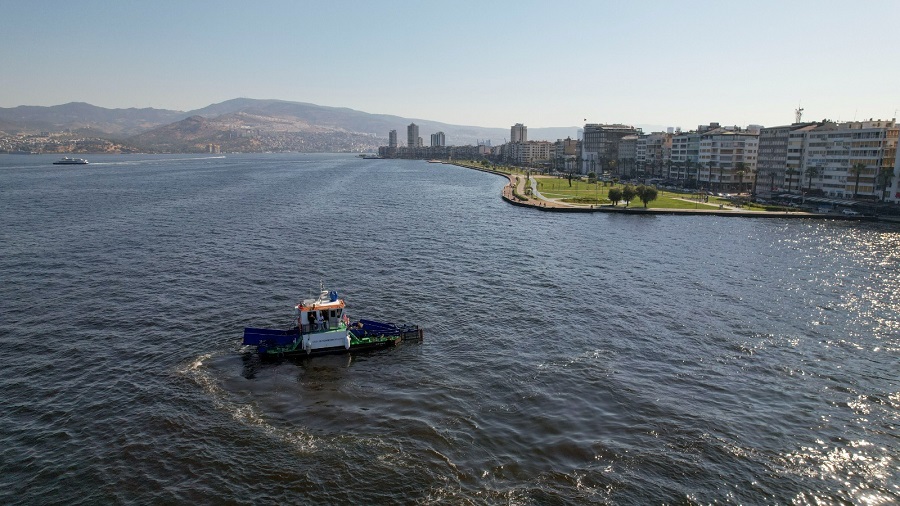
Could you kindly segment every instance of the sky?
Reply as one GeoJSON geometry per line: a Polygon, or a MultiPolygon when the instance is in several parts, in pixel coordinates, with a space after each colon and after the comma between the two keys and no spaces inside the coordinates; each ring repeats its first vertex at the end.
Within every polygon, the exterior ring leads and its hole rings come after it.
{"type": "Polygon", "coordinates": [[[588,123],[618,123],[691,128],[714,121],[724,125],[782,125],[794,122],[794,110],[802,106],[804,120],[890,119],[900,107],[900,1],[764,0],[737,2],[680,0],[631,2],[619,0],[521,1],[267,0],[244,1],[168,0],[0,0],[0,107],[84,102],[107,108],[148,107],[186,111],[235,98],[278,99],[464,125],[505,128],[520,122],[531,128],[579,126],[588,123]]]}

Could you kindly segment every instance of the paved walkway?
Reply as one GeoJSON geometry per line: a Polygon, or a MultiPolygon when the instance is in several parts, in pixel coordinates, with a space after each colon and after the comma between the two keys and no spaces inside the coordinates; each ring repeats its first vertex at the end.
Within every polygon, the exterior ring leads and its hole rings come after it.
{"type": "MultiPolygon", "coordinates": [[[[716,210],[716,204],[711,204],[704,202],[698,202],[698,200],[689,198],[673,197],[673,199],[691,203],[696,204],[698,210],[703,209],[712,210],[716,210]]],[[[719,204],[717,209],[728,210],[743,210],[740,208],[723,204],[719,204]]]]}
{"type": "Polygon", "coordinates": [[[537,189],[537,180],[533,177],[529,178],[532,192],[531,195],[526,194],[526,176],[522,174],[509,174],[508,176],[510,183],[503,190],[503,196],[506,200],[517,204],[540,208],[560,209],[565,208],[569,209],[592,210],[595,206],[588,206],[572,204],[563,202],[557,199],[548,198],[540,193],[537,189]],[[521,196],[526,197],[526,201],[516,199],[513,193],[513,185],[518,184],[515,188],[517,193],[521,196]]]}
{"type": "MultiPolygon", "coordinates": [[[[800,211],[782,212],[749,210],[723,205],[718,208],[708,205],[698,205],[696,209],[645,208],[641,206],[627,207],[604,205],[594,206],[565,203],[555,199],[548,199],[537,191],[535,178],[531,178],[531,183],[533,195],[526,194],[526,176],[522,174],[507,174],[464,165],[459,166],[489,172],[507,177],[510,182],[502,189],[502,197],[508,202],[515,205],[535,208],[539,210],[570,212],[607,212],[629,214],[659,214],[732,216],[782,218],[818,218],[829,219],[862,220],[867,218],[808,213],[800,211]],[[515,193],[526,199],[522,200],[516,198],[515,193]]],[[[679,199],[697,204],[697,201],[687,198],[679,199]]]]}

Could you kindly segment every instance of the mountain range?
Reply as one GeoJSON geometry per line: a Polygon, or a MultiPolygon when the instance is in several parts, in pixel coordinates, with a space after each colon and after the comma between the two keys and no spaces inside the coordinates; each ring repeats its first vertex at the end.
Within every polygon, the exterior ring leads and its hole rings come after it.
{"type": "MultiPolygon", "coordinates": [[[[149,108],[109,109],[77,102],[54,106],[22,106],[0,109],[0,132],[9,135],[27,133],[68,131],[75,135],[106,138],[121,144],[143,150],[161,152],[190,152],[205,151],[209,144],[219,145],[222,152],[288,151],[315,152],[370,152],[387,143],[388,131],[397,130],[400,144],[405,145],[407,124],[416,123],[426,146],[431,133],[444,132],[447,145],[466,145],[488,140],[495,146],[509,138],[510,129],[455,125],[429,120],[363,112],[347,108],[331,107],[299,102],[237,98],[188,112],[149,108]]],[[[578,127],[529,128],[528,135],[529,140],[554,140],[567,137],[576,138],[578,127]]]]}

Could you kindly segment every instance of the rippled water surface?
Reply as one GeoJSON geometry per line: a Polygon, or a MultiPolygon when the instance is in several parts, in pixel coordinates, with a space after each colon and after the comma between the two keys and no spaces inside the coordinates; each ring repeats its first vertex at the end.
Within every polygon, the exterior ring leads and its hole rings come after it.
{"type": "Polygon", "coordinates": [[[51,166],[52,156],[0,156],[0,399],[0,502],[53,504],[164,503],[311,503],[590,504],[707,503],[888,504],[900,502],[900,385],[900,232],[890,226],[824,221],[554,214],[508,206],[499,197],[504,178],[456,167],[412,161],[362,160],[348,155],[94,156],[86,167],[51,166]],[[316,291],[321,280],[346,298],[351,316],[417,323],[427,329],[424,342],[363,355],[263,363],[240,345],[243,326],[287,327],[293,304],[316,291]]]}

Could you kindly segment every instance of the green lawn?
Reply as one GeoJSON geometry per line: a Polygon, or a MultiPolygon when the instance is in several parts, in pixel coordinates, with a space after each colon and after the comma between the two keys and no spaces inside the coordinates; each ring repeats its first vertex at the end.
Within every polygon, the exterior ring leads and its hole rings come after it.
{"type": "MultiPolygon", "coordinates": [[[[648,208],[685,209],[716,209],[720,205],[711,198],[709,203],[699,202],[695,199],[688,201],[679,199],[685,198],[690,199],[692,195],[660,191],[657,200],[650,202],[648,208]]],[[[636,198],[636,202],[632,202],[632,206],[638,206],[642,207],[644,205],[636,198]]]]}
{"type": "MultiPolygon", "coordinates": [[[[561,199],[565,202],[587,204],[609,204],[608,191],[613,186],[605,186],[601,183],[590,183],[572,179],[571,186],[567,179],[539,177],[538,182],[538,191],[547,198],[554,199],[561,199]]],[[[657,199],[648,204],[648,208],[667,209],[715,209],[721,204],[729,205],[729,201],[710,196],[708,203],[680,200],[681,198],[692,199],[696,195],[665,191],[659,191],[657,199]]],[[[639,199],[635,198],[628,207],[644,207],[639,199]]],[[[618,206],[625,206],[621,201],[618,206]]],[[[615,185],[619,188],[624,185],[615,185]]]]}
{"type": "Polygon", "coordinates": [[[538,183],[538,191],[547,198],[558,199],[563,199],[567,202],[596,204],[597,203],[608,203],[607,195],[609,187],[604,187],[601,183],[595,184],[591,184],[578,180],[573,179],[570,186],[568,179],[540,177],[536,178],[538,183]]]}
{"type": "MultiPolygon", "coordinates": [[[[608,199],[608,192],[612,185],[604,186],[603,182],[591,183],[578,179],[572,179],[571,184],[567,178],[541,176],[531,176],[537,180],[538,190],[545,197],[551,199],[558,199],[568,203],[587,205],[598,205],[611,203],[608,199]]],[[[657,199],[648,204],[648,208],[665,209],[716,209],[721,205],[732,206],[730,201],[709,195],[708,202],[697,202],[697,194],[674,192],[659,190],[657,199]]],[[[520,169],[509,166],[491,165],[489,169],[509,174],[523,173],[520,169]]],[[[475,168],[486,168],[479,163],[460,161],[454,163],[475,168]]],[[[628,207],[644,207],[639,199],[635,198],[628,207]]],[[[767,208],[750,204],[744,207],[748,209],[763,210],[767,208]]],[[[619,202],[618,207],[624,207],[624,202],[619,202]]],[[[620,188],[624,185],[615,185],[620,188]]]]}

